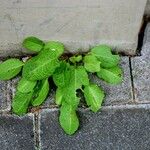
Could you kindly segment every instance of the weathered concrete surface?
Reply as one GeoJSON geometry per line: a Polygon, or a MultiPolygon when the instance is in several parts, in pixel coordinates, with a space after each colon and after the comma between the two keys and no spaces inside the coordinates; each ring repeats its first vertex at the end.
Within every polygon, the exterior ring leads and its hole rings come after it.
{"type": "Polygon", "coordinates": [[[132,60],[133,78],[134,86],[135,90],[135,100],[141,102],[150,102],[150,60],[149,62],[150,56],[150,22],[147,26],[145,33],[144,40],[144,42],[141,53],[142,56],[133,58],[132,60]]]}
{"type": "Polygon", "coordinates": [[[141,106],[135,106],[107,107],[103,108],[101,112],[96,113],[96,114],[89,111],[83,110],[79,112],[80,120],[80,128],[75,135],[71,136],[66,135],[61,128],[58,121],[58,110],[46,110],[42,111],[41,116],[41,125],[40,129],[41,137],[41,150],[48,150],[46,149],[56,150],[106,150],[104,149],[111,150],[146,150],[150,149],[150,141],[149,143],[150,135],[150,116],[149,118],[150,110],[150,105],[145,105],[141,106]]]}
{"type": "Polygon", "coordinates": [[[7,0],[3,1],[0,1],[0,32],[1,30],[0,39],[0,56],[12,55],[16,55],[28,52],[21,48],[21,41],[27,36],[33,35],[39,37],[44,40],[58,40],[64,43],[67,51],[75,52],[81,50],[86,51],[91,47],[102,43],[111,45],[119,51],[124,51],[127,53],[133,54],[137,48],[137,44],[138,34],[141,24],[143,14],[146,3],[146,0],[130,0],[126,1],[122,0],[106,0],[108,1],[102,0],[77,0],[73,1],[65,0],[41,0],[25,0],[7,0]]]}
{"type": "Polygon", "coordinates": [[[1,115],[0,118],[0,149],[3,150],[34,150],[34,143],[33,126],[33,117],[32,115],[28,116],[21,117],[9,115],[1,115]]]}
{"type": "MultiPolygon", "coordinates": [[[[112,85],[105,82],[101,80],[101,79],[94,75],[90,75],[91,82],[93,82],[102,87],[106,94],[106,96],[104,100],[104,104],[102,105],[117,105],[131,103],[133,102],[132,92],[131,79],[129,63],[129,58],[127,57],[121,57],[121,59],[120,66],[122,67],[124,75],[123,82],[120,84],[116,85],[112,85]]],[[[51,106],[55,105],[55,92],[52,88],[48,97],[43,106],[44,107],[53,107],[51,106]]],[[[84,104],[83,100],[81,100],[82,104],[84,104]]],[[[81,98],[83,99],[83,95],[81,98]]]]}

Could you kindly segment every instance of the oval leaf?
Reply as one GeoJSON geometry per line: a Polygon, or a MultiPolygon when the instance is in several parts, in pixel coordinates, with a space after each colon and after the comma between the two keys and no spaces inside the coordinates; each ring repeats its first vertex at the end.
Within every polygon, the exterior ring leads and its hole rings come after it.
{"type": "Polygon", "coordinates": [[[14,77],[20,72],[22,67],[24,64],[23,62],[18,59],[9,59],[0,64],[0,80],[8,80],[14,77]]]}
{"type": "Polygon", "coordinates": [[[94,73],[95,72],[99,72],[100,70],[100,61],[93,55],[88,55],[84,57],[84,61],[82,62],[84,62],[84,66],[87,71],[90,72],[94,73]]]}
{"type": "Polygon", "coordinates": [[[63,54],[64,50],[64,45],[62,43],[54,41],[49,41],[51,42],[47,42],[44,47],[44,49],[49,49],[54,52],[56,53],[57,57],[59,57],[63,54]]]}
{"type": "Polygon", "coordinates": [[[28,93],[32,91],[33,91],[34,88],[37,82],[38,81],[31,81],[27,80],[24,78],[22,78],[19,82],[17,88],[17,90],[23,93],[28,93]]]}
{"type": "Polygon", "coordinates": [[[44,42],[39,39],[35,37],[26,37],[28,38],[24,39],[23,43],[23,47],[24,47],[29,50],[36,52],[37,52],[41,51],[44,46],[44,42]]]}
{"type": "Polygon", "coordinates": [[[123,75],[122,71],[120,67],[117,66],[112,68],[106,69],[101,68],[100,72],[97,73],[97,76],[107,82],[113,84],[117,84],[121,83],[123,79],[123,75]]]}
{"type": "Polygon", "coordinates": [[[77,130],[79,126],[79,122],[76,112],[72,107],[72,106],[65,103],[64,102],[60,109],[60,113],[59,120],[61,126],[66,133],[70,135],[74,134],[76,130],[77,130]]]}
{"type": "Polygon", "coordinates": [[[91,84],[87,86],[84,88],[84,94],[87,105],[91,107],[90,108],[93,112],[97,112],[101,107],[104,97],[104,91],[99,87],[95,84],[91,84]]]}
{"type": "Polygon", "coordinates": [[[32,105],[34,106],[38,106],[42,104],[45,100],[48,94],[49,90],[49,84],[48,79],[44,79],[44,80],[38,82],[37,86],[36,87],[34,92],[33,97],[32,105]]]}
{"type": "Polygon", "coordinates": [[[76,109],[79,104],[80,99],[76,96],[76,91],[74,86],[70,85],[66,86],[68,87],[58,87],[57,91],[56,92],[56,104],[60,105],[64,102],[70,105],[75,109],[76,109]]]}
{"type": "Polygon", "coordinates": [[[70,66],[69,64],[65,62],[61,62],[59,67],[57,68],[56,69],[53,75],[53,80],[56,85],[56,86],[61,87],[62,87],[69,84],[68,80],[70,77],[70,75],[68,71],[70,66]]]}
{"type": "Polygon", "coordinates": [[[53,78],[54,82],[58,87],[62,87],[70,85],[74,86],[75,89],[77,89],[81,88],[82,85],[88,85],[89,83],[88,75],[84,67],[82,66],[77,67],[77,68],[73,66],[67,66],[67,67],[60,65],[60,67],[56,69],[54,75],[53,73],[53,78]],[[62,73],[61,71],[62,68],[62,73]]]}
{"type": "Polygon", "coordinates": [[[89,84],[88,74],[87,73],[84,67],[82,66],[80,66],[76,68],[74,67],[73,66],[71,70],[70,71],[70,84],[76,88],[74,89],[80,89],[82,86],[83,84],[85,86],[89,84]]]}
{"type": "Polygon", "coordinates": [[[58,66],[59,68],[59,62],[57,58],[56,59],[55,54],[48,50],[44,50],[42,51],[36,56],[32,58],[28,61],[26,63],[23,68],[23,77],[27,79],[28,80],[33,80],[31,81],[38,80],[42,80],[42,79],[50,77],[53,73],[58,66]]]}
{"type": "Polygon", "coordinates": [[[91,53],[94,54],[101,63],[101,66],[105,68],[110,68],[115,66],[119,63],[120,59],[119,55],[113,55],[111,52],[111,48],[105,45],[101,45],[97,46],[93,48],[92,47],[91,53]]]}
{"type": "Polygon", "coordinates": [[[29,104],[31,100],[33,92],[32,94],[32,92],[28,93],[22,93],[18,91],[17,91],[14,98],[13,99],[12,106],[12,110],[15,114],[20,115],[26,114],[28,109],[29,104]]]}

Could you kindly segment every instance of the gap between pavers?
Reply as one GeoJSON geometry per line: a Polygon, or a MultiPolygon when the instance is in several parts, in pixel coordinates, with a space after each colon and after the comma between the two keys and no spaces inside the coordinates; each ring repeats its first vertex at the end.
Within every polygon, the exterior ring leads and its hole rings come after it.
{"type": "Polygon", "coordinates": [[[78,113],[80,118],[80,126],[78,131],[73,136],[69,136],[64,133],[59,124],[58,119],[58,109],[46,109],[41,111],[39,119],[40,119],[40,128],[41,150],[45,150],[49,149],[54,150],[58,149],[65,150],[84,150],[86,149],[91,150],[95,149],[96,150],[102,150],[106,149],[111,150],[121,149],[128,150],[145,150],[150,149],[150,145],[149,141],[150,137],[150,116],[149,118],[150,110],[150,105],[143,104],[139,105],[133,105],[111,106],[106,106],[102,107],[102,110],[96,113],[93,113],[87,109],[80,109],[78,113]]]}

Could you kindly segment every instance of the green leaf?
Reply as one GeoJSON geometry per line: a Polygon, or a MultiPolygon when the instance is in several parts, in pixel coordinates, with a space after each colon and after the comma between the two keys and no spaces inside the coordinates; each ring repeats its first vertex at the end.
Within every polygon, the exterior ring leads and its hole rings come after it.
{"type": "Polygon", "coordinates": [[[37,52],[41,51],[44,46],[44,42],[39,39],[35,37],[31,37],[33,36],[29,37],[26,37],[28,38],[24,39],[23,43],[23,47],[27,48],[27,49],[32,51],[37,52]]]}
{"type": "Polygon", "coordinates": [[[14,58],[10,59],[9,59],[0,64],[0,80],[8,80],[14,77],[21,71],[22,67],[24,64],[23,62],[18,59],[12,59],[14,58]]]}
{"type": "Polygon", "coordinates": [[[97,73],[97,76],[102,79],[109,83],[113,84],[117,84],[121,83],[123,79],[123,75],[122,71],[120,67],[117,66],[112,68],[106,69],[101,68],[100,72],[97,73]]]}
{"type": "Polygon", "coordinates": [[[12,110],[15,114],[20,115],[26,114],[28,109],[29,104],[31,100],[33,92],[32,94],[32,92],[28,93],[22,93],[18,91],[17,91],[14,98],[13,99],[12,106],[12,110]]]}
{"type": "Polygon", "coordinates": [[[24,78],[22,78],[19,82],[17,88],[18,91],[24,93],[28,93],[32,91],[33,91],[34,88],[37,82],[38,81],[31,81],[27,80],[24,78]]]}
{"type": "Polygon", "coordinates": [[[82,66],[80,66],[76,68],[74,67],[73,66],[71,70],[70,71],[70,75],[71,73],[70,78],[70,84],[76,88],[74,89],[78,89],[81,88],[82,84],[83,85],[85,86],[89,84],[88,74],[87,73],[84,67],[82,66]]]}
{"type": "Polygon", "coordinates": [[[94,73],[95,72],[99,72],[100,70],[100,64],[101,62],[93,55],[88,55],[84,57],[84,66],[87,71],[90,72],[94,73]]]}
{"type": "Polygon", "coordinates": [[[38,81],[38,83],[36,87],[35,88],[34,95],[33,93],[33,98],[32,102],[31,102],[33,106],[38,106],[42,104],[46,98],[48,94],[49,90],[49,84],[48,79],[45,79],[41,81],[38,81]]]}
{"type": "Polygon", "coordinates": [[[54,82],[58,87],[62,87],[66,86],[71,85],[76,89],[82,88],[80,87],[83,85],[88,85],[89,83],[88,75],[84,67],[82,66],[77,67],[77,68],[73,66],[70,66],[66,64],[63,65],[65,66],[62,65],[61,64],[59,69],[58,67],[53,75],[53,78],[54,82]],[[58,68],[58,72],[57,70],[58,68]]]}
{"type": "Polygon", "coordinates": [[[65,102],[70,105],[75,109],[76,109],[79,104],[80,99],[76,96],[76,89],[75,91],[74,87],[64,87],[63,90],[64,88],[63,92],[64,90],[63,99],[62,97],[62,102],[65,102]]]}
{"type": "Polygon", "coordinates": [[[67,63],[63,61],[64,62],[61,62],[59,67],[57,68],[56,69],[53,75],[53,80],[55,84],[59,87],[62,87],[69,84],[70,74],[68,70],[70,69],[70,65],[67,63]]]}
{"type": "Polygon", "coordinates": [[[77,55],[79,56],[73,56],[68,59],[73,63],[80,62],[82,59],[82,55],[77,55]]]}
{"type": "Polygon", "coordinates": [[[92,47],[91,53],[95,55],[101,63],[101,66],[105,68],[110,68],[115,66],[119,63],[120,59],[119,55],[113,55],[111,52],[111,48],[105,45],[101,45],[97,46],[93,48],[92,47]]]}
{"type": "Polygon", "coordinates": [[[42,50],[38,55],[32,58],[28,61],[26,63],[23,68],[23,77],[27,79],[28,80],[42,80],[42,79],[50,77],[54,72],[56,68],[60,66],[58,59],[56,58],[56,54],[51,51],[47,49],[46,50],[42,50]]]}
{"type": "Polygon", "coordinates": [[[63,88],[59,87],[58,87],[56,91],[55,101],[57,105],[61,105],[63,100],[64,93],[62,92],[64,92],[63,88]]]}
{"type": "Polygon", "coordinates": [[[49,49],[54,52],[56,53],[57,57],[59,57],[63,54],[64,50],[64,45],[62,43],[54,41],[49,41],[51,42],[47,42],[44,47],[44,49],[49,49]]]}
{"type": "MultiPolygon", "coordinates": [[[[69,66],[66,70],[66,68],[63,70],[65,70],[61,75],[61,72],[58,78],[58,76],[54,76],[53,79],[55,83],[58,87],[57,91],[56,92],[56,104],[61,105],[62,102],[65,102],[75,108],[77,107],[79,103],[79,99],[76,95],[76,90],[80,88],[81,88],[82,85],[88,85],[89,83],[89,81],[87,73],[85,70],[85,68],[81,66],[77,67],[77,68],[73,66],[69,66]]],[[[63,68],[63,65],[62,67],[59,68],[63,68]]]]}
{"type": "Polygon", "coordinates": [[[70,105],[75,109],[76,109],[79,104],[80,99],[76,96],[76,90],[74,86],[69,85],[66,87],[58,87],[58,88],[56,92],[56,104],[59,105],[60,105],[64,102],[70,105]]]}
{"type": "Polygon", "coordinates": [[[72,107],[72,106],[65,103],[64,102],[60,109],[60,113],[59,120],[61,126],[66,133],[70,135],[74,134],[76,130],[77,130],[79,126],[79,122],[76,112],[72,107]]]}
{"type": "Polygon", "coordinates": [[[95,84],[91,84],[87,86],[84,88],[84,94],[87,105],[91,107],[90,108],[93,112],[97,112],[101,107],[104,97],[104,93],[102,89],[95,84]]]}

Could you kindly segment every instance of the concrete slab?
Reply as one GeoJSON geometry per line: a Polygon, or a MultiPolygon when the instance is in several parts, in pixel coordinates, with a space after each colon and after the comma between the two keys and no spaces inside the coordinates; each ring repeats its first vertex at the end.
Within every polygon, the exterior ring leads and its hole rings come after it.
{"type": "Polygon", "coordinates": [[[10,115],[0,115],[0,146],[1,150],[12,150],[10,149],[17,150],[34,150],[34,142],[33,125],[33,117],[31,114],[23,117],[14,116],[10,115]]]}
{"type": "Polygon", "coordinates": [[[19,0],[6,0],[4,1],[0,1],[0,32],[1,30],[0,39],[0,56],[6,56],[21,55],[28,52],[21,48],[21,43],[24,37],[31,35],[39,37],[44,40],[58,40],[64,43],[66,47],[66,51],[72,52],[83,51],[87,51],[91,47],[97,44],[106,44],[110,45],[118,51],[123,51],[130,54],[134,54],[137,47],[138,34],[141,24],[143,14],[146,3],[146,0],[132,0],[125,1],[121,0],[106,0],[108,1],[102,0],[84,0],[82,1],[78,0],[74,1],[64,0],[41,0],[25,0],[27,1],[19,0]]]}
{"type": "Polygon", "coordinates": [[[90,112],[85,110],[79,111],[80,121],[80,127],[78,131],[72,136],[67,136],[61,128],[58,121],[58,111],[54,109],[55,110],[46,110],[42,111],[40,119],[41,150],[45,150],[49,149],[54,150],[93,150],[106,150],[104,149],[111,150],[146,150],[150,149],[150,141],[149,143],[150,135],[150,120],[149,116],[150,110],[150,105],[136,106],[127,106],[129,105],[121,107],[111,107],[103,108],[101,112],[95,113],[90,112]]]}

